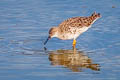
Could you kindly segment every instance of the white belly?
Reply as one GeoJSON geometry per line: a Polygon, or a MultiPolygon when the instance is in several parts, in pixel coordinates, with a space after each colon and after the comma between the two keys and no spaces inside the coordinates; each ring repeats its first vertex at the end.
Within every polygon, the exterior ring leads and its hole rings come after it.
{"type": "Polygon", "coordinates": [[[71,33],[66,33],[61,35],[62,37],[60,38],[64,40],[71,39],[76,39],[79,35],[88,30],[89,27],[84,27],[82,28],[76,29],[76,31],[75,33],[73,28],[71,31],[71,33]],[[72,33],[72,31],[73,31],[73,32],[72,33]]]}

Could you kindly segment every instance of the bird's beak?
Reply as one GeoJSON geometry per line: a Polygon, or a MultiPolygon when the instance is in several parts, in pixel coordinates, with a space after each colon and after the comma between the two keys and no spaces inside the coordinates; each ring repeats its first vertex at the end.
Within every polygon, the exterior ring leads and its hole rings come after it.
{"type": "Polygon", "coordinates": [[[44,43],[44,46],[48,41],[48,40],[52,39],[51,38],[50,35],[44,43]]]}

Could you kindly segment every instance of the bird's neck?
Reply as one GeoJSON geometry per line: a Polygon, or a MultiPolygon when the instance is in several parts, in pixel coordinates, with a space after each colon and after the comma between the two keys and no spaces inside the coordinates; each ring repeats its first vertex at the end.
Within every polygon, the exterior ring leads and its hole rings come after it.
{"type": "Polygon", "coordinates": [[[59,27],[57,27],[58,29],[56,33],[56,37],[60,39],[62,39],[63,35],[63,30],[59,27]]]}

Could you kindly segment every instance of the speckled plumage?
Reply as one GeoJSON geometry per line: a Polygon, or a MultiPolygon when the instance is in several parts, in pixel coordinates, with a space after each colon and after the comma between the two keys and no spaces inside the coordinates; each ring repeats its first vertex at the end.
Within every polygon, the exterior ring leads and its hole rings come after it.
{"type": "Polygon", "coordinates": [[[74,39],[74,40],[81,34],[87,30],[89,29],[87,28],[91,28],[90,27],[97,19],[101,17],[100,13],[98,13],[94,12],[91,16],[85,17],[76,17],[70,18],[64,21],[56,27],[52,27],[49,31],[49,38],[56,37],[63,40],[74,39]]]}

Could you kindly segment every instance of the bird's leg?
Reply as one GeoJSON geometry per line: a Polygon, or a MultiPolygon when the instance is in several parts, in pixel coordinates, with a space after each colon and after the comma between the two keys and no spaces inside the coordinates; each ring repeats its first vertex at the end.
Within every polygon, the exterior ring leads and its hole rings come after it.
{"type": "Polygon", "coordinates": [[[76,44],[76,40],[74,38],[73,42],[73,46],[74,48],[76,44]]]}
{"type": "Polygon", "coordinates": [[[76,54],[76,46],[74,44],[73,49],[73,53],[76,54]]]}

